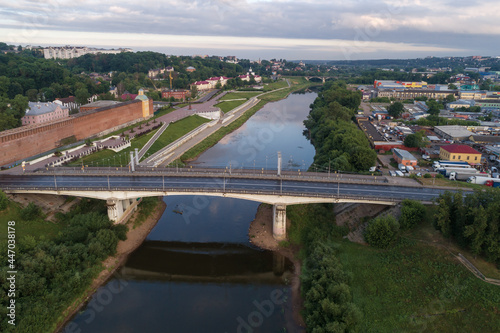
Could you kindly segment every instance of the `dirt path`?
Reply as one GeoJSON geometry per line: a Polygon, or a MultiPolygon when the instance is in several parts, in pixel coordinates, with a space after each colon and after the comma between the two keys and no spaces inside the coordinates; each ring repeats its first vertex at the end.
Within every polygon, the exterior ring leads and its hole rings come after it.
{"type": "MultiPolygon", "coordinates": [[[[300,312],[303,307],[303,300],[300,291],[300,284],[301,262],[296,258],[295,254],[297,249],[280,247],[277,241],[274,239],[272,229],[272,206],[261,204],[258,209],[255,218],[251,223],[248,232],[251,243],[261,248],[277,252],[291,260],[294,266],[294,270],[291,283],[293,316],[295,323],[303,329],[305,333],[305,324],[300,312]]],[[[291,222],[287,219],[287,228],[291,222]]]]}
{"type": "Polygon", "coordinates": [[[109,257],[103,262],[103,269],[99,275],[93,280],[92,284],[88,287],[84,297],[77,300],[63,312],[64,320],[59,324],[54,332],[62,332],[66,324],[72,319],[74,315],[84,307],[95,292],[110,279],[117,269],[119,269],[125,262],[129,254],[139,247],[156,224],[166,208],[166,204],[159,198],[159,203],[156,208],[144,222],[139,226],[133,229],[133,223],[137,215],[137,211],[126,224],[129,228],[127,235],[126,241],[119,241],[117,248],[117,255],[109,257]]]}

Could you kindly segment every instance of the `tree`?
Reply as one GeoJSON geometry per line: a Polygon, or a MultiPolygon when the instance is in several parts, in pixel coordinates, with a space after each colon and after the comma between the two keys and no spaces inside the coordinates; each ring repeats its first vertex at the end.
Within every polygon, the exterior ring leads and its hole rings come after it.
{"type": "Polygon", "coordinates": [[[88,103],[88,98],[91,96],[86,88],[79,88],[75,93],[75,98],[77,103],[83,105],[88,103]]]}
{"type": "Polygon", "coordinates": [[[428,100],[426,103],[429,109],[428,108],[428,113],[431,115],[439,115],[441,107],[440,103],[439,103],[434,100],[428,100]]]}
{"type": "Polygon", "coordinates": [[[404,109],[404,105],[400,102],[394,102],[394,103],[390,105],[387,109],[389,115],[395,118],[399,118],[401,114],[402,114],[404,109]]]}
{"type": "Polygon", "coordinates": [[[412,228],[423,220],[425,216],[426,211],[424,205],[417,201],[406,199],[402,201],[401,215],[399,221],[402,230],[406,230],[412,228]]]}
{"type": "Polygon", "coordinates": [[[418,148],[423,147],[427,144],[427,140],[425,138],[425,131],[422,130],[414,134],[410,134],[406,136],[404,140],[404,144],[406,147],[413,148],[418,148]]]}
{"type": "Polygon", "coordinates": [[[398,238],[400,225],[393,216],[387,216],[385,217],[378,217],[370,221],[365,231],[364,235],[365,239],[370,245],[381,248],[386,248],[390,246],[398,238]]]}
{"type": "Polygon", "coordinates": [[[1,211],[7,208],[8,203],[8,199],[4,192],[0,190],[0,211],[1,211]]]}
{"type": "Polygon", "coordinates": [[[190,91],[191,98],[195,98],[197,95],[198,94],[198,90],[196,86],[194,85],[192,85],[190,91]]]}
{"type": "Polygon", "coordinates": [[[449,84],[448,85],[448,89],[453,90],[457,90],[458,88],[455,84],[451,83],[449,84]]]}
{"type": "Polygon", "coordinates": [[[452,94],[450,94],[446,96],[446,102],[452,102],[456,100],[454,95],[452,94]]]}
{"type": "Polygon", "coordinates": [[[486,240],[485,233],[488,225],[487,221],[488,217],[487,213],[483,206],[480,206],[472,210],[472,216],[474,216],[474,220],[473,224],[466,226],[464,230],[464,237],[471,239],[470,247],[473,254],[476,255],[480,254],[482,251],[482,246],[486,240]]]}

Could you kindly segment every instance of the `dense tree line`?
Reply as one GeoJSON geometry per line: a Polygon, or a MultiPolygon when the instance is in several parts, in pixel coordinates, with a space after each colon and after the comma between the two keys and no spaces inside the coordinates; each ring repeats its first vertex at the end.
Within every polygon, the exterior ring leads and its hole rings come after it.
{"type": "Polygon", "coordinates": [[[500,264],[500,191],[497,189],[488,189],[486,190],[476,191],[472,194],[468,194],[464,197],[462,192],[446,192],[439,197],[437,201],[438,205],[437,210],[434,216],[434,224],[436,229],[440,230],[445,237],[453,238],[461,246],[469,249],[474,255],[483,255],[490,261],[500,264]]]}
{"type": "Polygon", "coordinates": [[[307,205],[307,215],[299,217],[293,217],[294,213],[290,214],[294,221],[290,236],[292,242],[296,242],[302,246],[301,253],[304,259],[301,276],[301,292],[304,299],[304,306],[303,315],[308,332],[320,333],[327,332],[357,332],[357,328],[362,316],[361,312],[352,300],[352,293],[350,288],[351,276],[349,272],[345,271],[338,258],[338,246],[334,242],[332,238],[347,234],[346,230],[335,225],[332,204],[318,204],[316,205],[307,205]]]}
{"type": "Polygon", "coordinates": [[[320,243],[315,243],[312,247],[312,253],[306,258],[304,269],[305,272],[302,278],[302,285],[304,297],[304,317],[308,331],[316,333],[339,332],[356,332],[358,324],[362,315],[359,309],[352,301],[352,295],[349,285],[350,279],[350,275],[344,271],[341,262],[337,259],[335,249],[331,246],[320,243]]]}
{"type": "Polygon", "coordinates": [[[315,165],[325,169],[345,171],[365,171],[375,164],[376,154],[371,148],[368,140],[364,133],[352,122],[360,104],[361,96],[359,92],[348,90],[344,82],[328,82],[311,106],[311,111],[304,123],[307,129],[304,134],[310,139],[316,150],[314,161],[315,165]]]}
{"type": "MultiPolygon", "coordinates": [[[[17,291],[16,298],[16,327],[7,323],[7,297],[6,290],[9,290],[7,279],[8,266],[3,266],[0,270],[0,283],[2,287],[0,291],[0,313],[2,318],[0,322],[0,331],[6,332],[41,332],[53,331],[56,320],[72,301],[84,291],[100,269],[100,264],[103,259],[115,253],[118,240],[126,238],[127,227],[123,225],[114,226],[107,216],[105,206],[99,200],[83,200],[76,208],[67,214],[58,214],[59,223],[66,225],[63,231],[52,240],[27,236],[16,240],[16,267],[17,271],[16,280],[17,291]]],[[[32,205],[24,209],[22,214],[23,218],[30,219],[36,218],[40,213],[36,206],[32,205]]],[[[7,262],[6,244],[2,243],[2,250],[0,256],[1,262],[7,262]]]]}

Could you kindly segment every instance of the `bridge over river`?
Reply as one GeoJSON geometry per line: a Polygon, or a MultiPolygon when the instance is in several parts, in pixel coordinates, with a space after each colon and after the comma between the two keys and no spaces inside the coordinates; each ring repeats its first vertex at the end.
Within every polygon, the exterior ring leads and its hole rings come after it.
{"type": "Polygon", "coordinates": [[[405,199],[412,199],[424,202],[431,202],[446,190],[442,188],[389,184],[387,177],[305,172],[283,172],[279,174],[273,171],[255,170],[203,169],[153,169],[131,172],[123,170],[97,170],[87,169],[79,172],[74,170],[43,171],[20,175],[0,175],[0,188],[7,193],[32,193],[77,196],[106,200],[108,208],[108,215],[111,220],[119,222],[136,208],[138,198],[153,196],[194,195],[216,196],[242,199],[273,204],[273,232],[276,239],[281,240],[286,238],[286,206],[292,204],[323,203],[371,203],[387,205],[393,205],[405,199]]]}

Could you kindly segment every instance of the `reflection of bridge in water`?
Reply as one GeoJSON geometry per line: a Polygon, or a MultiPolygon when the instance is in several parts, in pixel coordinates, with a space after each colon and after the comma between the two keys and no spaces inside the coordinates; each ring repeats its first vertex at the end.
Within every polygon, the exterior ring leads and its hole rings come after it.
{"type": "Polygon", "coordinates": [[[278,253],[261,250],[241,244],[223,243],[195,243],[152,241],[145,241],[142,246],[131,255],[126,264],[120,271],[123,278],[134,280],[176,281],[200,283],[210,283],[267,284],[281,284],[286,280],[291,280],[293,267],[290,261],[278,253]]]}

